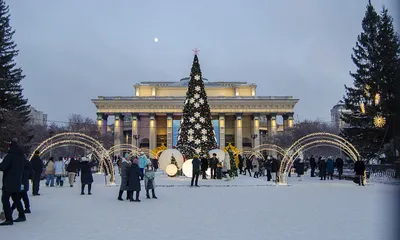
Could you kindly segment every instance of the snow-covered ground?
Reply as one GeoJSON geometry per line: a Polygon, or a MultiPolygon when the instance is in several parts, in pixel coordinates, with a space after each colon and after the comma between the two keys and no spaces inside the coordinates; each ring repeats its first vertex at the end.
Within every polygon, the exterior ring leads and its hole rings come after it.
{"type": "Polygon", "coordinates": [[[216,239],[287,240],[291,239],[302,240],[369,240],[390,239],[390,215],[392,208],[388,201],[394,197],[396,186],[373,183],[361,188],[349,181],[330,180],[322,181],[306,177],[301,183],[295,176],[289,179],[291,186],[281,186],[267,185],[264,178],[256,179],[243,176],[231,181],[211,180],[200,180],[201,188],[189,188],[189,179],[171,179],[161,175],[156,179],[158,200],[146,199],[143,191],[141,195],[141,203],[116,201],[118,187],[104,187],[104,177],[95,174],[95,183],[92,196],[81,196],[79,186],[58,188],[41,188],[41,197],[31,197],[32,214],[27,215],[28,221],[0,228],[0,239],[64,240],[143,239],[154,239],[195,240],[216,239]]]}

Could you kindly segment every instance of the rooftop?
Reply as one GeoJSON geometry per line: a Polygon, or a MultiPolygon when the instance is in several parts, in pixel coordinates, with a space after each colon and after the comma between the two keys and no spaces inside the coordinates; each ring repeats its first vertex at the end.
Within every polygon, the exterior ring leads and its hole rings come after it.
{"type": "MultiPolygon", "coordinates": [[[[190,80],[190,77],[187,77],[183,78],[178,81],[149,81],[141,82],[137,84],[134,85],[136,86],[149,86],[170,87],[182,87],[187,86],[190,80]]],[[[230,87],[247,85],[248,86],[255,86],[255,84],[249,84],[246,82],[240,82],[234,81],[236,82],[224,81],[211,82],[206,78],[202,78],[203,81],[206,87],[230,87]]]]}

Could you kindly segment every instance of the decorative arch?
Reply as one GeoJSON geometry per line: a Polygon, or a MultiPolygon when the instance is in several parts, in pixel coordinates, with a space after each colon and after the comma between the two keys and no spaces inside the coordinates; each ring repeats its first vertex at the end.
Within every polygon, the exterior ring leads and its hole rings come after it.
{"type": "Polygon", "coordinates": [[[111,147],[108,151],[109,156],[111,157],[115,154],[114,153],[123,151],[124,152],[129,152],[130,155],[137,154],[140,152],[140,149],[135,146],[131,144],[119,144],[111,147]]]}
{"type": "Polygon", "coordinates": [[[354,162],[360,160],[360,155],[356,148],[349,142],[343,138],[337,135],[323,132],[320,132],[307,135],[301,138],[289,147],[284,156],[279,170],[279,182],[287,185],[287,180],[289,171],[292,166],[294,161],[302,151],[305,151],[313,148],[322,146],[327,147],[331,147],[336,148],[341,150],[349,156],[354,162]]]}
{"type": "MultiPolygon", "coordinates": [[[[47,139],[40,144],[33,152],[39,151],[40,155],[43,156],[47,155],[52,149],[69,146],[77,147],[83,149],[89,149],[98,160],[100,169],[104,165],[108,174],[110,183],[113,184],[115,183],[115,179],[113,165],[112,161],[107,151],[100,142],[93,138],[87,135],[81,133],[71,132],[66,132],[57,134],[47,139]],[[108,164],[102,164],[106,162],[108,164]]],[[[33,155],[32,154],[29,159],[32,159],[33,155]]]]}

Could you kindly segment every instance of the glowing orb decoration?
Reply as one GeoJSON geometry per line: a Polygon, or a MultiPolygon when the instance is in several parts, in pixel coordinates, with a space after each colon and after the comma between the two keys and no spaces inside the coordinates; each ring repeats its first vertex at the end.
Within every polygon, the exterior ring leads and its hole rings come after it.
{"type": "Polygon", "coordinates": [[[206,171],[206,175],[209,176],[211,176],[211,168],[208,168],[206,171]]]}
{"type": "Polygon", "coordinates": [[[154,39],[154,43],[155,41],[157,43],[159,40],[156,36],[154,39]]]}
{"type": "Polygon", "coordinates": [[[378,92],[375,96],[374,101],[375,101],[375,105],[379,105],[381,98],[379,93],[378,92]]]}
{"type": "Polygon", "coordinates": [[[365,107],[364,103],[361,102],[360,105],[360,109],[362,114],[365,114],[365,107]]]}
{"type": "Polygon", "coordinates": [[[378,115],[374,117],[374,125],[379,128],[380,128],[384,127],[386,123],[386,119],[383,117],[379,115],[378,115]]]}
{"type": "Polygon", "coordinates": [[[223,161],[225,157],[225,152],[222,150],[218,149],[214,149],[210,151],[209,152],[210,159],[213,155],[213,153],[216,153],[217,154],[217,158],[221,161],[223,161]]]}
{"type": "Polygon", "coordinates": [[[176,175],[178,171],[177,167],[173,164],[169,164],[166,168],[166,170],[165,170],[168,176],[172,177],[176,175]]]}
{"type": "Polygon", "coordinates": [[[192,159],[190,159],[185,161],[182,167],[183,174],[187,177],[191,178],[192,176],[193,167],[192,164],[192,159]]]}
{"type": "Polygon", "coordinates": [[[179,169],[182,168],[183,162],[184,162],[182,154],[177,150],[175,149],[167,149],[162,152],[158,160],[160,170],[166,170],[166,168],[170,163],[171,165],[171,160],[172,154],[177,162],[177,164],[179,169]]]}

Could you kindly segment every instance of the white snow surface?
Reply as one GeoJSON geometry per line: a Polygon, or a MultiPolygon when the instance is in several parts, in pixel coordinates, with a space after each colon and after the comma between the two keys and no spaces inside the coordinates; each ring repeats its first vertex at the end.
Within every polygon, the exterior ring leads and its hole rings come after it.
{"type": "MultiPolygon", "coordinates": [[[[67,186],[60,188],[49,188],[42,186],[40,191],[42,195],[37,197],[30,196],[32,214],[27,215],[27,222],[16,223],[12,226],[0,228],[0,238],[18,240],[55,240],[73,240],[148,239],[200,240],[217,239],[286,240],[290,239],[303,240],[367,240],[392,239],[390,221],[393,210],[389,200],[394,198],[397,186],[374,183],[364,187],[360,187],[349,181],[329,180],[320,182],[318,178],[305,177],[302,182],[296,177],[289,178],[289,186],[276,186],[263,178],[255,179],[245,175],[230,181],[218,180],[199,180],[200,188],[189,188],[190,178],[170,178],[158,173],[156,181],[157,186],[156,193],[159,199],[146,199],[144,191],[141,192],[141,203],[116,200],[119,187],[105,187],[103,176],[94,174],[95,182],[92,195],[80,196],[79,176],[74,189],[67,186]]],[[[18,216],[15,210],[14,217],[18,216]]]]}

